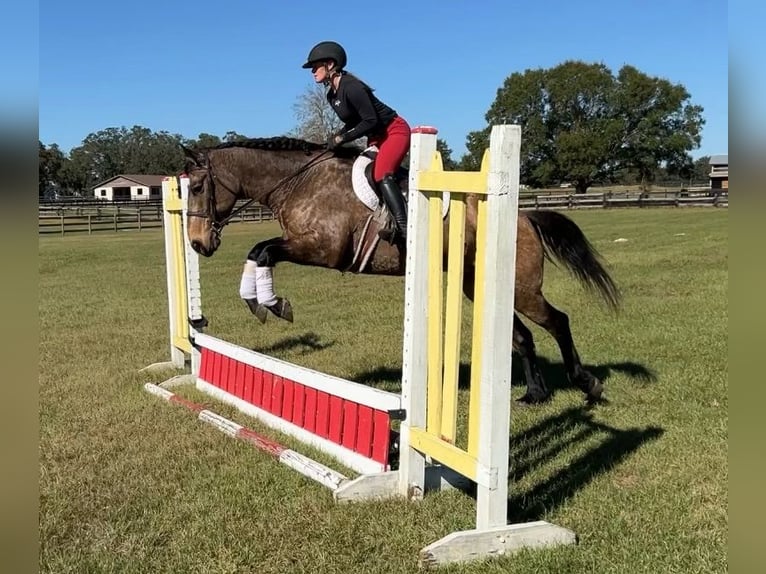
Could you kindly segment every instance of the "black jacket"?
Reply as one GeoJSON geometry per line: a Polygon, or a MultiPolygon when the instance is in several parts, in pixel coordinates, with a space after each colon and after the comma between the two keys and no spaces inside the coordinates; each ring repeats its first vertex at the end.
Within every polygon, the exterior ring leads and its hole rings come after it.
{"type": "Polygon", "coordinates": [[[343,72],[337,92],[331,87],[327,94],[327,100],[337,115],[344,123],[344,127],[339,133],[342,137],[342,143],[349,142],[364,136],[372,136],[382,134],[386,128],[397,115],[396,111],[380,101],[373,93],[371,89],[360,80],[352,75],[343,72]]]}

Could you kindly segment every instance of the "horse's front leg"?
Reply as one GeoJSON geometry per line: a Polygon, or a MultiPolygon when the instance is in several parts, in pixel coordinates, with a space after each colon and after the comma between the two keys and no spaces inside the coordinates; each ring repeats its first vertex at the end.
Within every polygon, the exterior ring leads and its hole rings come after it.
{"type": "Polygon", "coordinates": [[[255,245],[248,254],[244,267],[240,287],[240,295],[251,311],[261,323],[265,322],[268,310],[276,316],[291,322],[293,321],[293,314],[291,304],[287,299],[275,295],[273,284],[273,269],[278,262],[285,260],[285,240],[280,237],[261,242],[255,245]]]}

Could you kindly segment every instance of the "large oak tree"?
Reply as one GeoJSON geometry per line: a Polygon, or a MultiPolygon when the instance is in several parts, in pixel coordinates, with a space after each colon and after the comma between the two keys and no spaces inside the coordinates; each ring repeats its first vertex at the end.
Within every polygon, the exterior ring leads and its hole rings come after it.
{"type": "Polygon", "coordinates": [[[690,102],[690,95],[684,87],[662,78],[652,77],[626,64],[615,76],[604,64],[590,64],[578,61],[568,61],[549,69],[537,69],[513,74],[506,79],[485,117],[488,126],[467,136],[468,154],[461,159],[462,169],[478,169],[484,149],[488,146],[491,125],[509,123],[522,125],[522,181],[533,187],[544,187],[570,181],[580,194],[594,183],[608,183],[627,170],[638,172],[643,183],[648,184],[661,165],[675,174],[693,163],[688,152],[700,146],[703,108],[690,102]]]}

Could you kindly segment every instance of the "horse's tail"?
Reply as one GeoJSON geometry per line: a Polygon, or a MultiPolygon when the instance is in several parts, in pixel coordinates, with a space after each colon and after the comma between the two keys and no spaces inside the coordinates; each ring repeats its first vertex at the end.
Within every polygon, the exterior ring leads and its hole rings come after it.
{"type": "Polygon", "coordinates": [[[563,214],[554,211],[538,210],[525,213],[542,242],[546,258],[552,260],[551,255],[560,262],[588,289],[599,293],[608,305],[615,310],[619,307],[621,296],[619,289],[600,261],[600,255],[574,222],[563,214]]]}

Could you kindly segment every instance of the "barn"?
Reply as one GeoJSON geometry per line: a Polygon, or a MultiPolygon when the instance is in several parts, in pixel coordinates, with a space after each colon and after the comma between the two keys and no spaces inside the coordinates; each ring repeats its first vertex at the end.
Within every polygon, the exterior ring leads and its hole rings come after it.
{"type": "Polygon", "coordinates": [[[95,198],[100,200],[111,201],[123,201],[156,199],[161,197],[162,181],[168,176],[162,175],[120,174],[98,184],[93,189],[95,198]]]}
{"type": "Polygon", "coordinates": [[[710,179],[710,186],[712,190],[724,190],[728,192],[728,154],[723,155],[714,155],[710,157],[710,171],[709,175],[710,179]]]}

